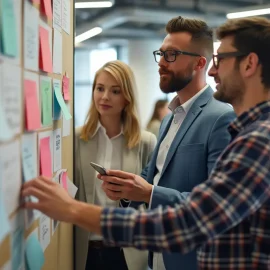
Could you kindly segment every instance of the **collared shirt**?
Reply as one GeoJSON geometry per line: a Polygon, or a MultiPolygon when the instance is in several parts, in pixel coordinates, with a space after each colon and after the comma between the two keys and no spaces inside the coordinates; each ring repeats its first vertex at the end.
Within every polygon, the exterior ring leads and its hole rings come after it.
{"type": "Polygon", "coordinates": [[[112,244],[118,244],[157,251],[163,250],[177,252],[186,253],[199,247],[198,256],[199,269],[216,270],[222,269],[245,270],[264,270],[269,269],[270,263],[270,149],[270,102],[263,102],[241,115],[230,125],[229,129],[233,140],[220,156],[208,180],[194,188],[187,200],[173,208],[169,207],[165,208],[160,207],[148,213],[142,210],[138,212],[132,209],[104,209],[101,216],[101,223],[103,235],[106,242],[112,244]]]}
{"type": "MultiPolygon", "coordinates": [[[[158,185],[166,158],[171,145],[179,129],[190,109],[192,105],[199,96],[207,89],[209,85],[206,86],[184,103],[181,106],[178,95],[171,101],[168,107],[173,113],[173,119],[171,123],[170,127],[166,135],[160,145],[156,161],[157,172],[153,180],[153,184],[152,191],[149,204],[149,208],[151,208],[154,185],[158,185]]],[[[163,257],[161,253],[154,253],[153,260],[153,270],[165,270],[164,262],[163,261],[163,257]]]]}
{"type": "MultiPolygon", "coordinates": [[[[96,130],[93,136],[98,135],[98,152],[96,153],[97,157],[96,162],[101,165],[107,169],[116,169],[121,170],[122,162],[122,152],[118,149],[122,149],[122,145],[124,140],[123,130],[117,136],[110,138],[106,135],[106,130],[99,122],[96,130]]],[[[102,188],[102,182],[96,176],[95,181],[94,193],[95,192],[94,199],[95,197],[94,203],[101,206],[106,207],[117,207],[118,203],[108,198],[104,192],[102,188]]],[[[99,240],[103,237],[94,234],[90,234],[89,237],[90,240],[99,240]]],[[[96,175],[98,174],[96,171],[96,175]]]]}

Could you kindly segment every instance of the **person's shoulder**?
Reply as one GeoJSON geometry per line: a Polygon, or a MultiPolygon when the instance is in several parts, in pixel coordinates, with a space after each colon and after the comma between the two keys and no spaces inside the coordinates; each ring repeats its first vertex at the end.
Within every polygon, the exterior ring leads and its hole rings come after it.
{"type": "Polygon", "coordinates": [[[215,111],[220,113],[221,114],[225,112],[234,112],[233,108],[230,104],[223,102],[219,101],[213,97],[212,97],[209,103],[209,107],[215,111]]]}

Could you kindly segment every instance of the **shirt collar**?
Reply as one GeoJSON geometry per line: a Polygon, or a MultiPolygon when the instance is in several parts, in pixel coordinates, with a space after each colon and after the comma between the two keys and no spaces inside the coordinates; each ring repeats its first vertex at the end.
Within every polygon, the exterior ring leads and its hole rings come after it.
{"type": "MultiPolygon", "coordinates": [[[[100,131],[106,135],[106,130],[102,125],[99,120],[96,128],[96,129],[91,138],[92,138],[96,135],[98,131],[100,131]]],[[[123,125],[122,124],[120,133],[112,138],[110,139],[113,139],[119,137],[120,135],[124,135],[123,129],[123,125]]]]}
{"type": "Polygon", "coordinates": [[[228,129],[230,133],[233,137],[237,135],[240,132],[246,127],[257,120],[265,113],[269,113],[270,111],[270,101],[264,101],[251,108],[251,109],[243,113],[238,117],[229,125],[228,129]]]}
{"type": "Polygon", "coordinates": [[[199,96],[207,89],[209,85],[208,84],[204,87],[192,97],[184,103],[182,104],[181,105],[178,96],[176,95],[170,103],[168,107],[172,112],[174,114],[178,112],[177,108],[180,107],[182,107],[184,110],[186,114],[187,114],[192,105],[199,96]]]}

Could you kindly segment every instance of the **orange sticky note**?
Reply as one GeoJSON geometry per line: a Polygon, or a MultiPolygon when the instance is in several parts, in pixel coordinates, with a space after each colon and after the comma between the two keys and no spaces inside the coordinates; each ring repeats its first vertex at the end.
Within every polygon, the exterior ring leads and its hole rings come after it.
{"type": "Polygon", "coordinates": [[[65,76],[63,76],[62,86],[63,92],[64,100],[70,100],[69,91],[69,78],[65,76]]]}
{"type": "Polygon", "coordinates": [[[40,44],[40,45],[39,66],[41,70],[52,73],[52,60],[49,42],[49,31],[44,28],[40,26],[39,28],[40,44]]]}
{"type": "Polygon", "coordinates": [[[67,191],[67,172],[63,172],[62,175],[62,184],[63,188],[67,191]]]}
{"type": "Polygon", "coordinates": [[[50,137],[45,137],[40,140],[40,174],[47,177],[52,177],[51,155],[50,144],[50,137]]]}
{"type": "Polygon", "coordinates": [[[39,129],[41,126],[40,115],[40,111],[39,104],[37,96],[37,90],[36,81],[26,80],[24,82],[25,102],[25,113],[26,129],[28,130],[32,130],[39,129]]]}
{"type": "Polygon", "coordinates": [[[48,19],[52,19],[52,9],[51,0],[42,0],[41,7],[41,11],[48,19]]]}

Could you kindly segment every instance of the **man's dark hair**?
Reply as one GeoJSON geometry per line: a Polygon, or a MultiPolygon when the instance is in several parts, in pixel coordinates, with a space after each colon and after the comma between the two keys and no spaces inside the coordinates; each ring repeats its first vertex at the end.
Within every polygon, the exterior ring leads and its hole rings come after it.
{"type": "Polygon", "coordinates": [[[166,26],[166,30],[168,34],[180,32],[187,32],[192,35],[191,42],[191,51],[189,52],[197,53],[205,57],[209,63],[212,58],[213,50],[213,33],[210,27],[204,21],[195,19],[184,18],[180,16],[175,18],[174,18],[169,21],[166,26]]]}
{"type": "MultiPolygon", "coordinates": [[[[217,35],[218,39],[222,39],[228,36],[232,36],[234,38],[233,45],[238,51],[248,54],[252,52],[256,53],[262,66],[262,71],[261,76],[263,85],[267,88],[270,88],[270,20],[262,17],[252,17],[250,18],[245,18],[228,20],[225,24],[221,25],[217,30],[217,35]]],[[[239,58],[238,57],[239,61],[244,58],[239,58]]]]}

